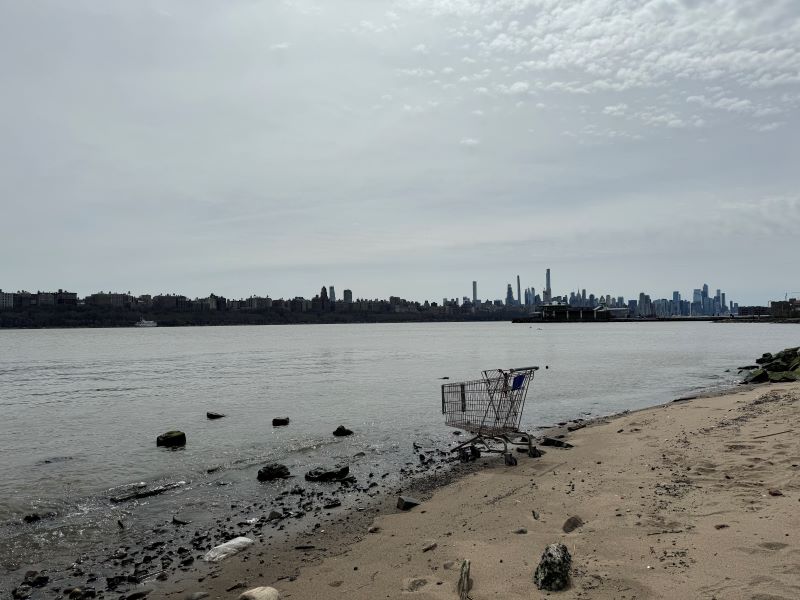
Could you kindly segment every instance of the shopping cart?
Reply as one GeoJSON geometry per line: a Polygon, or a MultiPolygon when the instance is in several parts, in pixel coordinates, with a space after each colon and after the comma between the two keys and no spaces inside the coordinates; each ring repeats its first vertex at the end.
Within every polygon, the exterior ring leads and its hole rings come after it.
{"type": "Polygon", "coordinates": [[[442,412],[445,416],[446,425],[471,433],[474,437],[454,448],[452,452],[460,452],[463,457],[478,457],[482,448],[486,452],[503,452],[507,464],[517,464],[514,458],[508,451],[509,446],[527,446],[529,456],[538,456],[532,442],[532,435],[519,431],[520,423],[528,388],[538,367],[507,369],[483,370],[483,379],[442,384],[442,412]]]}

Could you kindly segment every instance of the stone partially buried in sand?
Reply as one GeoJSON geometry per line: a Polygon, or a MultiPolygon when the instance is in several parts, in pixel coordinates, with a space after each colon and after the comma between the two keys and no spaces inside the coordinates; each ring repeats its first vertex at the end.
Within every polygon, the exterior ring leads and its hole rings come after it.
{"type": "Polygon", "coordinates": [[[539,564],[534,574],[534,582],[540,590],[555,591],[560,591],[565,589],[569,586],[571,563],[571,556],[566,546],[560,543],[557,543],[547,546],[542,556],[539,564]]]}
{"type": "Polygon", "coordinates": [[[570,516],[565,522],[562,527],[562,528],[565,533],[569,533],[585,525],[581,518],[577,516],[570,516]]]}
{"type": "Polygon", "coordinates": [[[305,474],[305,479],[308,481],[322,482],[335,481],[343,479],[349,474],[349,466],[345,465],[339,465],[331,467],[320,467],[313,469],[305,474]]]}
{"type": "Polygon", "coordinates": [[[407,496],[399,496],[397,502],[397,508],[404,511],[410,510],[412,508],[419,505],[421,502],[413,497],[407,496]]]}

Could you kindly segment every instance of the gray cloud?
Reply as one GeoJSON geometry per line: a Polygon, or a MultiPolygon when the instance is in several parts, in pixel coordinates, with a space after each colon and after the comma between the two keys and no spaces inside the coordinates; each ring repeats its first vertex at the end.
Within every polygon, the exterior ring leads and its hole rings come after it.
{"type": "Polygon", "coordinates": [[[539,288],[545,266],[553,267],[557,283],[631,296],[643,288],[660,296],[707,281],[746,303],[782,296],[794,263],[798,217],[798,112],[800,93],[800,8],[794,0],[719,2],[688,0],[416,0],[268,1],[152,0],[130,3],[90,0],[23,2],[0,0],[0,255],[0,288],[71,287],[85,293],[101,289],[228,294],[311,295],[325,282],[368,296],[399,294],[419,299],[468,294],[472,279],[479,279],[483,296],[500,297],[515,273],[539,288]]]}

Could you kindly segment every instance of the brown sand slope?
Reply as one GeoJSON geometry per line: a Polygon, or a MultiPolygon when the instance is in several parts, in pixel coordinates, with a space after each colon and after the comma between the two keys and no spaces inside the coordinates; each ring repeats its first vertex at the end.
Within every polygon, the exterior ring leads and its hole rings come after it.
{"type": "Polygon", "coordinates": [[[460,559],[471,559],[474,584],[472,599],[545,597],[532,583],[532,575],[544,546],[562,540],[573,554],[574,574],[572,589],[550,596],[565,598],[699,598],[800,599],[800,501],[800,385],[786,383],[714,398],[705,398],[629,414],[571,434],[572,450],[551,449],[541,460],[521,457],[519,467],[492,467],[439,490],[431,500],[410,512],[381,516],[375,523],[381,531],[368,535],[344,554],[302,569],[298,580],[277,582],[285,598],[311,599],[339,597],[353,599],[403,598],[407,600],[454,599],[460,559]],[[577,514],[586,524],[569,534],[562,532],[563,521],[577,514]],[[429,541],[438,544],[433,550],[422,551],[429,541]],[[512,533],[520,527],[528,529],[526,534],[512,533]]]}

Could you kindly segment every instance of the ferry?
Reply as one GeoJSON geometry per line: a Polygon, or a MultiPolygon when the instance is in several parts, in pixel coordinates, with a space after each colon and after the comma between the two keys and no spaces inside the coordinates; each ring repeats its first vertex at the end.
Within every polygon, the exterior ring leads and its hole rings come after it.
{"type": "Polygon", "coordinates": [[[137,327],[157,327],[157,323],[156,321],[146,320],[142,317],[135,325],[137,327]]]}

